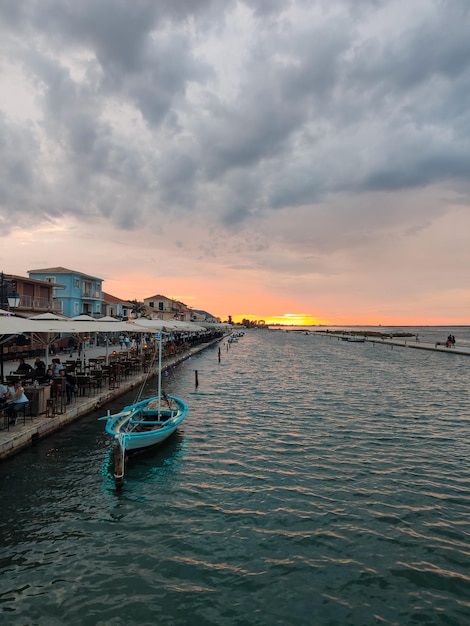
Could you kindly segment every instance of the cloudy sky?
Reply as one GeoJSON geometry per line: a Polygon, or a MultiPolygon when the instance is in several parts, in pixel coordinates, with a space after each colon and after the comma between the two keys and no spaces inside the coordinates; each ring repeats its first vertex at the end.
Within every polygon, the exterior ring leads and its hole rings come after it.
{"type": "Polygon", "coordinates": [[[303,316],[325,323],[406,324],[470,323],[470,2],[463,0],[59,0],[1,0],[0,11],[0,270],[25,276],[30,269],[63,265],[104,279],[104,290],[122,298],[142,298],[160,293],[222,317],[293,320],[303,316]]]}

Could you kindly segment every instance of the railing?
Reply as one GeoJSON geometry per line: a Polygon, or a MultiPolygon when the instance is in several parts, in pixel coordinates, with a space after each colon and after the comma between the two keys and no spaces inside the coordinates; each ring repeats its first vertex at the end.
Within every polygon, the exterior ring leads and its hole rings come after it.
{"type": "Polygon", "coordinates": [[[20,302],[19,306],[25,308],[33,310],[40,309],[49,310],[51,307],[51,303],[52,301],[45,297],[35,297],[28,295],[20,295],[20,302]]]}
{"type": "Polygon", "coordinates": [[[85,298],[100,299],[101,297],[101,293],[98,291],[83,290],[82,293],[82,297],[85,298]]]}

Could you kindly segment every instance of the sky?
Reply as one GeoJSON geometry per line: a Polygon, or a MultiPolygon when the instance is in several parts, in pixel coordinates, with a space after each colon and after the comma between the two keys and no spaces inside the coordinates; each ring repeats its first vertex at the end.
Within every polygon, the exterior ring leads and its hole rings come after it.
{"type": "Polygon", "coordinates": [[[120,0],[2,0],[0,12],[0,270],[26,276],[28,270],[61,266],[104,279],[103,290],[127,301],[162,294],[222,318],[288,323],[403,325],[470,323],[470,2],[464,0],[120,0]]]}

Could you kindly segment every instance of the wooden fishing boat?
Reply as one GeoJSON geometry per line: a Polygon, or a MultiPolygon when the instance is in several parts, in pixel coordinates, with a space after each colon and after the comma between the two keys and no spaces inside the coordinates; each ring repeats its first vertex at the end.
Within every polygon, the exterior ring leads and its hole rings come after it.
{"type": "Polygon", "coordinates": [[[184,401],[174,396],[163,396],[168,407],[162,409],[159,397],[152,397],[125,407],[119,413],[105,416],[106,422],[105,430],[111,436],[129,453],[160,444],[173,433],[186,416],[189,407],[184,401]]]}
{"type": "Polygon", "coordinates": [[[109,414],[98,419],[106,421],[105,431],[116,440],[114,455],[115,482],[117,487],[122,486],[126,457],[130,454],[144,450],[162,443],[172,435],[184,419],[188,411],[188,406],[183,400],[174,396],[163,394],[163,396],[154,396],[125,407],[117,414],[109,414]],[[162,400],[166,403],[167,407],[162,407],[162,400]]]}
{"type": "Polygon", "coordinates": [[[151,369],[150,367],[133,404],[126,406],[117,414],[109,414],[98,419],[106,421],[105,431],[116,440],[114,452],[114,474],[116,487],[120,488],[123,483],[126,457],[130,454],[147,449],[162,443],[172,435],[184,419],[188,410],[187,404],[181,399],[171,395],[167,395],[162,390],[162,349],[163,327],[159,335],[158,366],[158,395],[146,399],[140,400],[143,389],[151,369]],[[167,407],[161,406],[164,401],[167,407]]]}

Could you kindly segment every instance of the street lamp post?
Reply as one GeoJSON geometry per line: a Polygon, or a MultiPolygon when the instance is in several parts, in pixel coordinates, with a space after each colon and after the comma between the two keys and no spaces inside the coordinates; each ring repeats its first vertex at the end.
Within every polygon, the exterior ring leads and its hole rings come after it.
{"type": "MultiPolygon", "coordinates": [[[[2,270],[0,276],[0,309],[5,307],[8,312],[12,308],[18,307],[20,303],[20,297],[16,290],[17,289],[17,285],[16,281],[10,279],[6,279],[2,270]],[[9,294],[8,290],[10,289],[14,289],[9,294]]],[[[3,383],[4,377],[4,361],[3,342],[4,336],[1,336],[0,343],[0,382],[3,383]]]]}

